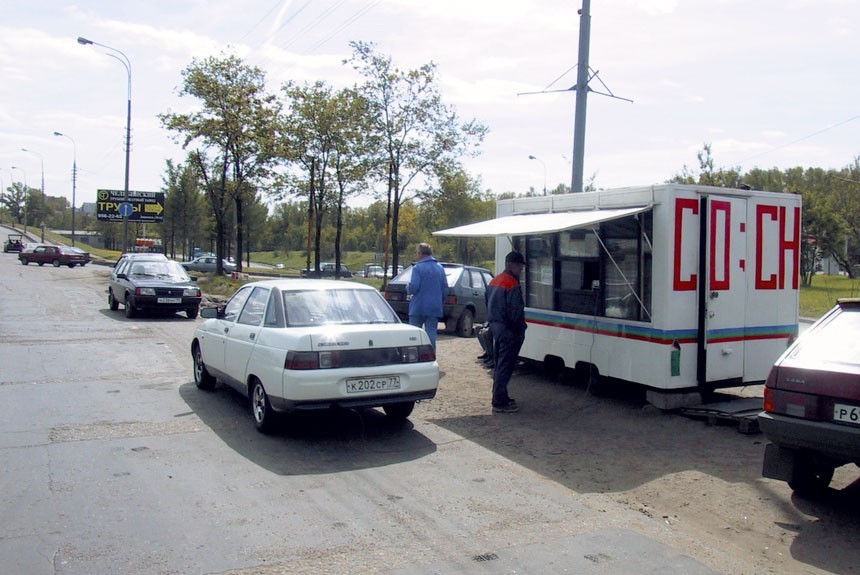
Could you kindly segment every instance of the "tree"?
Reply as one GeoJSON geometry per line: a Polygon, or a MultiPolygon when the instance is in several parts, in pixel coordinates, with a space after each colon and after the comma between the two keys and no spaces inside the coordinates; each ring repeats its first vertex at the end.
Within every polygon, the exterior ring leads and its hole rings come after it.
{"type": "MultiPolygon", "coordinates": [[[[437,175],[439,187],[420,194],[422,198],[421,210],[426,229],[435,230],[463,225],[492,218],[495,213],[495,199],[490,192],[481,192],[479,180],[471,178],[462,168],[451,170],[441,169],[437,175]]],[[[439,238],[434,252],[443,257],[467,264],[479,262],[492,258],[495,243],[493,239],[483,238],[476,239],[466,238],[439,238]]]]}
{"type": "Polygon", "coordinates": [[[0,194],[0,202],[9,212],[12,217],[14,222],[21,224],[25,224],[25,218],[26,204],[28,199],[29,193],[25,188],[23,184],[19,182],[14,182],[0,194]]]}
{"type": "Polygon", "coordinates": [[[189,259],[196,241],[200,239],[207,222],[204,194],[200,189],[196,170],[190,160],[186,163],[177,166],[171,160],[167,160],[164,178],[165,202],[164,220],[161,227],[166,252],[170,253],[172,258],[176,258],[177,250],[182,253],[185,259],[189,259]]]}
{"type": "Polygon", "coordinates": [[[392,249],[392,263],[396,266],[399,260],[398,237],[399,210],[408,199],[407,190],[418,176],[432,177],[434,170],[446,164],[453,165],[464,155],[475,155],[487,131],[486,127],[474,120],[460,123],[456,113],[443,103],[437,84],[436,65],[431,62],[413,70],[404,71],[394,66],[391,57],[376,53],[373,43],[350,42],[354,55],[344,63],[350,63],[366,79],[360,90],[368,102],[371,125],[382,146],[381,158],[387,184],[387,197],[385,266],[388,264],[388,248],[392,249]]]}
{"type": "MultiPolygon", "coordinates": [[[[195,143],[195,147],[189,156],[202,180],[211,205],[216,224],[217,273],[223,273],[222,260],[225,254],[228,207],[232,201],[236,222],[236,249],[241,255],[243,226],[243,203],[257,191],[250,183],[268,176],[273,156],[273,131],[278,111],[273,96],[266,94],[264,73],[258,68],[246,65],[240,58],[233,55],[195,60],[182,72],[183,83],[179,96],[191,95],[202,101],[202,108],[196,112],[181,114],[167,113],[158,115],[164,127],[181,135],[184,149],[195,143]]],[[[241,270],[241,256],[237,270],[241,270]]]]}

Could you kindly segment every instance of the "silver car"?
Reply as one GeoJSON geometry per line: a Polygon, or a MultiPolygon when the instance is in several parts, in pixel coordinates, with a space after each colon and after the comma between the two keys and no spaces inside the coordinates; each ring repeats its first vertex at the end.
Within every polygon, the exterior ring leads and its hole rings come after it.
{"type": "MultiPolygon", "coordinates": [[[[201,256],[189,262],[183,262],[181,265],[188,271],[192,271],[206,273],[215,273],[217,266],[217,257],[213,256],[201,256]]],[[[224,273],[229,274],[236,270],[236,265],[223,258],[222,263],[224,273]]]]}
{"type": "Polygon", "coordinates": [[[315,410],[331,408],[381,407],[390,418],[403,419],[410,415],[416,401],[434,398],[437,390],[439,369],[434,350],[424,330],[401,322],[376,288],[371,286],[347,281],[312,279],[287,279],[254,282],[243,285],[222,308],[202,308],[201,315],[205,319],[196,329],[190,348],[194,364],[194,379],[199,389],[213,389],[217,378],[250,398],[254,425],[261,432],[271,431],[279,414],[297,410],[315,410]]]}

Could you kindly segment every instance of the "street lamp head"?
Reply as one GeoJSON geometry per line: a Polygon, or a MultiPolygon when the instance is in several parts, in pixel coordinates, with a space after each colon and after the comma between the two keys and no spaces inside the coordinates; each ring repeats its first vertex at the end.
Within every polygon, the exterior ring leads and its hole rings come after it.
{"type": "Polygon", "coordinates": [[[534,156],[529,154],[528,159],[533,160],[538,159],[534,156]]]}
{"type": "Polygon", "coordinates": [[[54,130],[53,135],[58,136],[62,136],[65,135],[57,131],[55,131],[54,130]]]}
{"type": "Polygon", "coordinates": [[[94,43],[94,42],[83,37],[78,36],[80,37],[77,38],[77,42],[82,45],[90,45],[94,43]]]}

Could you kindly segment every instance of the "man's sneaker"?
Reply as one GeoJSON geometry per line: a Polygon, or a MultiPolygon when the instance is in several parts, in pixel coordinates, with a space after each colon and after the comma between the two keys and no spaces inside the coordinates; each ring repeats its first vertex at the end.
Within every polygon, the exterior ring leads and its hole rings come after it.
{"type": "Polygon", "coordinates": [[[493,406],[493,413],[514,413],[519,411],[519,408],[515,402],[509,402],[508,404],[501,406],[493,406]]]}

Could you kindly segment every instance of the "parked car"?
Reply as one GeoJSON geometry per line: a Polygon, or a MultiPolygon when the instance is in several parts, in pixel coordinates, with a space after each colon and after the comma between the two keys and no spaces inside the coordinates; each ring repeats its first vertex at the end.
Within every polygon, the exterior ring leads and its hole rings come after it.
{"type": "Polygon", "coordinates": [[[90,253],[83,250],[79,248],[72,246],[67,246],[66,249],[72,252],[81,254],[84,258],[84,262],[79,265],[84,266],[91,261],[91,257],[90,253]]]}
{"type": "MultiPolygon", "coordinates": [[[[215,273],[217,269],[217,256],[201,256],[189,262],[182,262],[182,266],[188,271],[191,271],[207,273],[215,273]]],[[[231,262],[226,259],[222,259],[222,264],[224,273],[229,274],[236,270],[236,264],[231,262]]]]}
{"type": "Polygon", "coordinates": [[[108,287],[108,303],[110,310],[116,311],[121,303],[124,307],[125,315],[129,318],[135,317],[140,312],[185,312],[189,320],[197,317],[201,299],[201,291],[179,263],[168,259],[161,254],[135,254],[140,257],[130,257],[122,258],[111,274],[108,287]]]}
{"type": "Polygon", "coordinates": [[[850,463],[860,465],[860,346],[860,299],[845,299],[838,302],[836,306],[806,331],[775,363],[766,382],[764,392],[764,410],[758,417],[760,428],[770,442],[766,447],[762,474],[766,477],[783,480],[799,495],[812,495],[822,491],[830,484],[835,468],[850,463]]]}
{"type": "Polygon", "coordinates": [[[13,234],[11,233],[7,235],[7,239],[4,245],[4,253],[15,252],[21,252],[24,246],[24,238],[23,234],[13,234]]]}
{"type": "Polygon", "coordinates": [[[67,246],[37,245],[32,251],[25,250],[20,253],[18,259],[23,265],[27,265],[32,262],[41,266],[46,263],[50,263],[55,267],[59,267],[65,265],[72,268],[76,265],[82,266],[86,264],[85,257],[81,254],[73,251],[67,246]]]}
{"type": "Polygon", "coordinates": [[[163,253],[146,253],[128,252],[123,254],[122,254],[114,264],[112,275],[115,275],[117,267],[118,269],[123,262],[131,259],[138,260],[170,261],[163,253]]]}
{"type": "MultiPolygon", "coordinates": [[[[454,263],[441,263],[447,277],[449,293],[443,304],[443,317],[439,320],[445,322],[447,331],[453,332],[462,337],[471,337],[474,333],[474,324],[487,322],[486,287],[494,277],[488,269],[454,263]]],[[[408,309],[410,297],[407,293],[407,287],[414,267],[410,265],[388,283],[385,288],[385,298],[403,321],[408,321],[408,309]]]]}
{"type": "Polygon", "coordinates": [[[329,280],[280,279],[248,283],[241,287],[222,308],[203,308],[200,313],[205,320],[197,327],[191,345],[196,386],[210,391],[219,379],[250,398],[253,423],[260,432],[270,432],[276,424],[279,414],[296,410],[315,410],[336,407],[381,407],[389,417],[400,419],[410,416],[416,401],[433,398],[438,387],[439,369],[432,346],[424,330],[401,322],[376,289],[360,283],[329,280]]]}
{"type": "MultiPolygon", "coordinates": [[[[306,278],[330,278],[335,277],[336,264],[328,262],[320,263],[320,271],[304,269],[300,272],[301,277],[306,278]]],[[[352,277],[352,273],[345,264],[341,264],[339,269],[340,269],[339,277],[346,278],[352,277]]]]}

